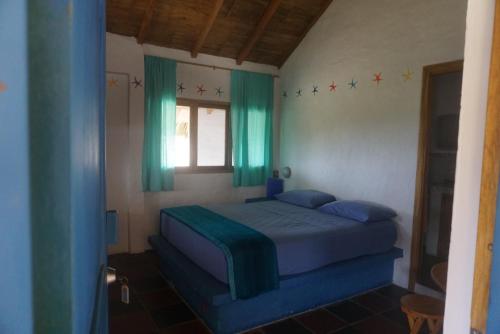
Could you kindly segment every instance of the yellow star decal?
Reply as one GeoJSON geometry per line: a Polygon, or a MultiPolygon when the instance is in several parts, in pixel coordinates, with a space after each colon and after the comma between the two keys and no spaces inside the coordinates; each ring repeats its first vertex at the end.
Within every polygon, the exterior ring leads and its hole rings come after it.
{"type": "Polygon", "coordinates": [[[413,74],[414,74],[408,67],[406,71],[406,73],[405,71],[402,75],[405,82],[411,80],[412,80],[413,74]]]}
{"type": "Polygon", "coordinates": [[[110,79],[108,81],[108,87],[118,87],[118,80],[114,78],[110,79]]]}

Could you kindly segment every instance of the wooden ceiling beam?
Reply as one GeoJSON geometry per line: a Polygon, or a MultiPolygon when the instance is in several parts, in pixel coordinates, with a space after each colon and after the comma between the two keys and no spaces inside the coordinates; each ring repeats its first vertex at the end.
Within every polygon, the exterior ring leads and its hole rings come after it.
{"type": "Polygon", "coordinates": [[[292,47],[285,55],[278,65],[279,68],[281,68],[289,57],[300,44],[305,37],[309,31],[316,23],[321,16],[326,10],[329,7],[333,0],[325,0],[321,8],[308,24],[307,27],[293,45],[292,47]]]}
{"type": "Polygon", "coordinates": [[[148,33],[154,11],[155,4],[156,0],[149,0],[148,6],[146,8],[141,24],[139,31],[137,35],[137,40],[138,44],[143,44],[148,33]]]}
{"type": "Polygon", "coordinates": [[[191,56],[192,58],[196,58],[206,39],[208,35],[208,34],[212,28],[216,18],[220,11],[224,2],[224,0],[215,0],[215,3],[212,11],[205,26],[197,40],[192,50],[191,51],[191,56]]]}
{"type": "Polygon", "coordinates": [[[255,44],[260,38],[264,32],[266,27],[277,10],[282,0],[272,0],[267,7],[254,30],[252,34],[249,38],[240,52],[237,58],[237,64],[241,65],[243,61],[247,58],[255,44]]]}

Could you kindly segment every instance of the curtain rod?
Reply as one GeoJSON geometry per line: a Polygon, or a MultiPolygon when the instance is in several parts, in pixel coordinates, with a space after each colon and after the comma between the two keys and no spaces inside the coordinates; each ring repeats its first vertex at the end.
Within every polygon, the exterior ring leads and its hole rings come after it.
{"type": "MultiPolygon", "coordinates": [[[[211,68],[215,70],[216,69],[229,71],[233,70],[232,68],[216,66],[214,65],[209,65],[191,62],[179,60],[174,60],[178,63],[186,64],[196,66],[211,68]]],[[[275,78],[277,78],[281,77],[278,75],[274,75],[273,73],[272,77],[275,78]]],[[[258,72],[261,73],[263,72],[258,72]]]]}

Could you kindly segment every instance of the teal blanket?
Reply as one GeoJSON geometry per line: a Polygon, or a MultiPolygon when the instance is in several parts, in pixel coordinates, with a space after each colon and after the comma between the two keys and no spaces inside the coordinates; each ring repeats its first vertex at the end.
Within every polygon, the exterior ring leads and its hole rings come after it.
{"type": "Polygon", "coordinates": [[[263,234],[253,229],[199,206],[183,206],[164,209],[162,211],[184,224],[211,241],[224,252],[227,262],[228,280],[231,294],[233,299],[244,299],[252,297],[264,292],[279,288],[279,276],[276,249],[273,241],[263,234]]]}

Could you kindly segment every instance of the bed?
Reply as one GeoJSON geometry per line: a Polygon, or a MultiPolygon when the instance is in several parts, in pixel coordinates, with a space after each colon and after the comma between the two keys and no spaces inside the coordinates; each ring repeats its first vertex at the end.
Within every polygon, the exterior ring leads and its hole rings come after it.
{"type": "Polygon", "coordinates": [[[393,263],[395,259],[402,256],[402,251],[394,247],[396,239],[396,225],[391,219],[367,224],[275,200],[251,203],[203,206],[207,210],[265,235],[274,243],[279,286],[247,298],[236,298],[230,289],[227,256],[216,244],[163,209],[160,215],[160,234],[150,237],[150,242],[161,257],[161,268],[184,298],[214,332],[223,334],[241,331],[296,313],[388,284],[392,281],[393,263]]]}

